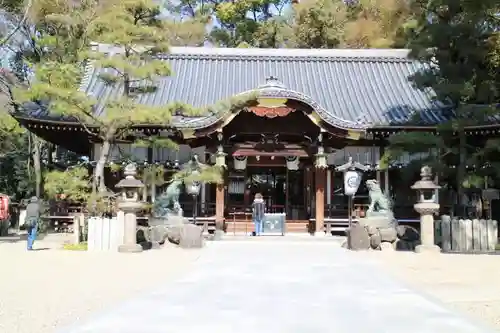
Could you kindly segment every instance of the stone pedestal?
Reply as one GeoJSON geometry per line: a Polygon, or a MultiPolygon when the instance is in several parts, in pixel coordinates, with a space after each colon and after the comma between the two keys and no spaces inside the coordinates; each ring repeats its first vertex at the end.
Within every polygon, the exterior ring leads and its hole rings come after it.
{"type": "Polygon", "coordinates": [[[415,210],[421,215],[420,220],[420,238],[421,244],[415,247],[415,252],[419,253],[428,252],[439,252],[442,250],[435,244],[434,235],[434,219],[433,214],[439,210],[439,204],[432,202],[421,202],[414,205],[415,210]]]}
{"type": "Polygon", "coordinates": [[[141,245],[137,244],[136,234],[137,232],[137,218],[136,214],[143,206],[142,202],[122,200],[118,204],[118,208],[124,212],[124,231],[123,244],[118,247],[118,252],[133,253],[142,252],[143,250],[141,245]]]}
{"type": "Polygon", "coordinates": [[[79,244],[81,239],[81,228],[84,224],[84,215],[82,214],[78,214],[80,215],[75,216],[73,220],[73,244],[79,244]]]}
{"type": "Polygon", "coordinates": [[[223,239],[224,233],[224,231],[222,230],[216,229],[214,232],[213,240],[215,241],[219,241],[223,239]]]}

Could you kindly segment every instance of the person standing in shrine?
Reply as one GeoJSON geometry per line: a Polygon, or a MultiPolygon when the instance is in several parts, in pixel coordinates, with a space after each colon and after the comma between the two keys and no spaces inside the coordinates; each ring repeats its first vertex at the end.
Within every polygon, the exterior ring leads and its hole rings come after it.
{"type": "Polygon", "coordinates": [[[255,236],[260,236],[262,232],[264,216],[265,212],[265,203],[263,199],[263,197],[261,193],[257,193],[252,204],[252,219],[254,223],[255,227],[255,236]]]}
{"type": "Polygon", "coordinates": [[[27,238],[27,250],[29,251],[33,250],[33,245],[37,235],[38,226],[40,218],[40,204],[37,197],[35,196],[31,198],[29,203],[26,208],[26,213],[25,224],[27,232],[28,237],[27,238]]]}

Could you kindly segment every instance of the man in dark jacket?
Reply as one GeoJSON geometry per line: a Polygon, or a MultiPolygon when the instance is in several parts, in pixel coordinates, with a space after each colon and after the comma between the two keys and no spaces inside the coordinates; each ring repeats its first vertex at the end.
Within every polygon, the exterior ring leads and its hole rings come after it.
{"type": "Polygon", "coordinates": [[[257,193],[253,202],[252,207],[252,217],[255,227],[255,235],[259,237],[262,232],[262,228],[263,226],[262,224],[264,219],[265,209],[265,203],[261,194],[257,193]]]}
{"type": "Polygon", "coordinates": [[[27,241],[27,250],[33,250],[33,244],[36,238],[37,234],[38,225],[40,218],[40,203],[38,202],[38,198],[35,196],[30,199],[30,203],[26,206],[26,214],[25,223],[28,236],[27,241]]]}

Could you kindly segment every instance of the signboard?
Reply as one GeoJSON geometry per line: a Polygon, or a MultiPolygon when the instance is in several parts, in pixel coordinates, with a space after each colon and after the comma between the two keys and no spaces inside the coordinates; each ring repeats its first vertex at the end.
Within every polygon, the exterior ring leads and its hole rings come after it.
{"type": "Polygon", "coordinates": [[[361,173],[356,171],[349,170],[344,173],[344,191],[345,195],[351,196],[355,195],[358,189],[362,179],[361,173]]]}
{"type": "Polygon", "coordinates": [[[285,232],[285,213],[265,213],[264,217],[262,229],[262,235],[276,235],[283,236],[285,232]]]}

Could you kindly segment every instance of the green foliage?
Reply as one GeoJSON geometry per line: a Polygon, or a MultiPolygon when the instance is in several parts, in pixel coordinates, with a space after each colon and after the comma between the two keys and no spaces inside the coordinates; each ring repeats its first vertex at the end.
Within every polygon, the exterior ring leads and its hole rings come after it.
{"type": "Polygon", "coordinates": [[[500,8],[499,2],[495,0],[480,0],[476,1],[460,0],[429,0],[422,3],[421,14],[418,18],[418,27],[410,43],[413,56],[429,65],[426,69],[416,74],[413,79],[419,88],[431,87],[435,91],[437,99],[452,105],[456,109],[462,105],[496,103],[499,99],[499,76],[498,69],[492,65],[491,54],[498,54],[498,50],[494,49],[495,45],[490,42],[498,35],[499,22],[497,14],[500,8]]]}
{"type": "Polygon", "coordinates": [[[202,18],[194,18],[192,19],[185,19],[181,20],[171,19],[166,19],[165,24],[165,31],[169,39],[169,44],[173,46],[203,46],[206,39],[206,26],[209,20],[202,18]]]}
{"type": "Polygon", "coordinates": [[[175,6],[166,6],[172,13],[177,14],[182,17],[189,17],[189,20],[200,21],[212,26],[207,35],[207,39],[216,45],[226,47],[238,47],[246,45],[256,47],[279,47],[284,45],[286,38],[283,38],[282,28],[286,26],[282,15],[291,2],[288,0],[247,0],[239,1],[217,0],[209,2],[193,0],[181,0],[175,6]],[[212,18],[218,23],[213,25],[212,18]]]}
{"type": "MultiPolygon", "coordinates": [[[[466,127],[484,124],[500,113],[495,104],[500,102],[500,77],[496,61],[499,50],[496,42],[500,26],[498,18],[500,3],[495,0],[480,0],[476,1],[458,0],[427,0],[415,3],[418,7],[415,12],[419,14],[412,26],[409,45],[412,49],[411,55],[425,65],[422,69],[411,77],[415,86],[424,91],[431,89],[435,94],[435,100],[448,107],[444,109],[444,114],[449,120],[442,123],[437,127],[436,134],[406,133],[397,134],[389,139],[389,146],[383,159],[385,164],[402,152],[434,151],[424,163],[431,165],[440,177],[440,181],[445,178],[450,186],[457,190],[458,197],[462,197],[463,188],[480,187],[484,185],[484,178],[492,175],[493,167],[481,168],[492,156],[496,148],[488,143],[481,149],[481,142],[465,135],[466,127]]],[[[420,118],[412,121],[420,122],[420,118]]]]}
{"type": "Polygon", "coordinates": [[[199,182],[203,183],[216,184],[222,184],[224,181],[223,174],[224,176],[224,168],[217,166],[211,166],[205,165],[200,171],[199,173],[192,173],[190,169],[178,171],[174,174],[172,178],[174,179],[183,181],[185,183],[199,182]]]}
{"type": "Polygon", "coordinates": [[[21,13],[25,3],[25,1],[21,0],[0,0],[0,8],[10,13],[14,13],[17,14],[21,13]]]}
{"type": "Polygon", "coordinates": [[[152,164],[154,165],[149,165],[142,169],[142,179],[143,183],[147,185],[152,185],[154,182],[154,185],[159,186],[163,185],[165,182],[165,169],[163,165],[156,165],[152,164]]]}
{"type": "Polygon", "coordinates": [[[179,148],[178,144],[174,141],[168,138],[161,137],[157,136],[150,136],[150,137],[138,139],[133,143],[137,147],[166,148],[173,150],[178,150],[179,148]]]}
{"type": "Polygon", "coordinates": [[[62,194],[69,200],[75,202],[81,202],[85,203],[85,207],[88,212],[93,215],[113,214],[115,210],[115,196],[113,193],[101,192],[97,193],[92,191],[91,180],[91,176],[87,168],[83,167],[68,168],[66,171],[51,171],[46,173],[44,178],[44,190],[48,197],[55,198],[62,194]]]}
{"type": "Polygon", "coordinates": [[[64,244],[63,247],[64,250],[75,251],[87,251],[88,249],[88,243],[86,242],[80,242],[82,243],[74,244],[64,244]]]}
{"type": "Polygon", "coordinates": [[[0,142],[0,192],[10,195],[12,200],[17,202],[21,200],[29,197],[35,194],[35,176],[33,170],[33,166],[30,149],[28,149],[30,142],[28,133],[20,133],[22,134],[4,136],[0,142]]]}
{"type": "Polygon", "coordinates": [[[343,38],[345,31],[345,26],[348,22],[348,7],[340,0],[308,0],[302,2],[295,7],[295,24],[293,28],[296,43],[299,48],[338,48],[343,42],[343,38]]]}
{"type": "Polygon", "coordinates": [[[181,0],[177,6],[168,6],[170,12],[199,22],[200,18],[214,17],[216,24],[209,30],[208,39],[216,45],[227,47],[253,47],[272,48],[289,47],[312,48],[376,48],[399,47],[406,45],[407,40],[406,36],[414,30],[416,23],[415,17],[419,8],[411,1],[389,0],[367,0],[355,1],[329,0],[308,0],[300,1],[278,0],[252,0],[238,1],[218,0],[207,2],[199,0],[181,0]]]}
{"type": "Polygon", "coordinates": [[[89,199],[90,193],[90,182],[89,171],[83,167],[74,167],[76,168],[71,168],[65,171],[58,171],[58,170],[47,172],[44,176],[44,191],[49,197],[54,198],[61,194],[73,201],[85,201],[89,199]]]}
{"type": "Polygon", "coordinates": [[[419,13],[419,9],[412,1],[389,0],[360,0],[355,5],[351,5],[349,9],[349,21],[345,26],[344,43],[345,47],[358,48],[379,48],[404,47],[407,40],[407,35],[415,26],[415,16],[419,13]]]}

